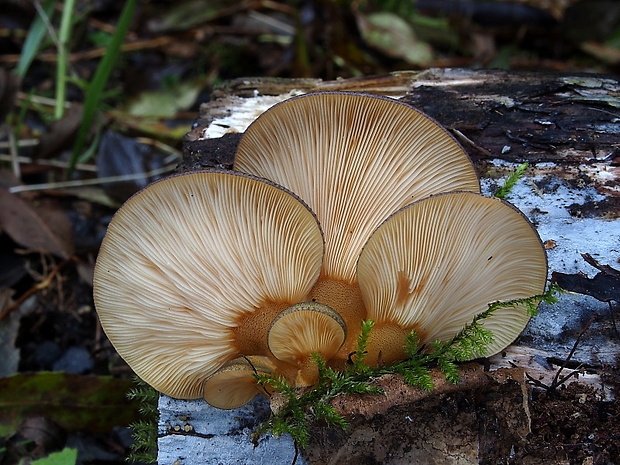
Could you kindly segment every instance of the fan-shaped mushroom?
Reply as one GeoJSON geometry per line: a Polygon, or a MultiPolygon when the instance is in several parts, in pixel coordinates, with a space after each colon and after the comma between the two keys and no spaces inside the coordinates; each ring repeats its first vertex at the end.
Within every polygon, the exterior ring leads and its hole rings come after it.
{"type": "MultiPolygon", "coordinates": [[[[95,304],[104,329],[116,349],[140,377],[160,391],[176,398],[202,398],[204,382],[224,365],[242,354],[271,357],[267,344],[267,331],[278,314],[290,305],[307,300],[309,292],[319,274],[323,253],[322,233],[311,211],[291,193],[266,181],[232,172],[211,171],[179,175],[152,184],[127,201],[115,215],[102,245],[95,269],[94,282],[95,304]]],[[[296,374],[296,367],[273,358],[273,364],[280,372],[296,374]]],[[[239,370],[233,368],[221,373],[209,386],[239,370]]],[[[227,404],[220,396],[216,402],[220,405],[227,404]]]]}
{"type": "MultiPolygon", "coordinates": [[[[95,267],[94,296],[101,323],[118,352],[145,381],[164,393],[177,398],[203,398],[222,409],[241,406],[259,392],[255,374],[282,376],[298,387],[312,385],[319,374],[311,359],[314,352],[324,357],[330,366],[342,369],[354,344],[361,319],[373,319],[376,324],[371,335],[368,362],[390,362],[403,358],[405,334],[414,329],[423,341],[451,338],[492,301],[528,297],[543,291],[546,275],[546,258],[535,231],[522,215],[505,203],[480,196],[478,180],[468,156],[445,130],[415,109],[387,98],[352,93],[321,93],[292,99],[270,109],[253,123],[241,140],[234,168],[251,174],[215,170],[178,175],[152,184],[126,202],[111,222],[95,267]]],[[[496,338],[488,353],[497,352],[516,337],[529,318],[519,306],[503,309],[484,323],[496,338]]]]}
{"type": "MultiPolygon", "coordinates": [[[[433,194],[455,190],[479,192],[479,182],[472,164],[465,152],[449,133],[427,116],[408,105],[388,98],[356,93],[328,92],[302,95],[276,105],[257,118],[248,128],[241,139],[235,159],[234,169],[272,180],[298,194],[316,214],[325,234],[325,254],[321,276],[311,294],[313,298],[337,310],[343,316],[348,328],[359,328],[364,312],[357,282],[355,267],[359,254],[371,233],[392,213],[410,203],[433,194]]],[[[356,331],[350,331],[348,341],[343,347],[340,359],[343,363],[355,339],[356,331]]]]}
{"type": "MultiPolygon", "coordinates": [[[[370,342],[368,362],[376,362],[381,351],[383,362],[388,364],[404,358],[405,336],[414,329],[423,343],[453,338],[476,315],[485,311],[490,303],[530,297],[544,292],[547,271],[546,254],[537,233],[526,218],[508,203],[469,192],[458,192],[433,196],[409,205],[389,218],[371,237],[361,253],[358,264],[358,276],[367,311],[367,318],[375,322],[370,342]]],[[[503,308],[482,323],[492,332],[494,340],[487,349],[487,356],[496,353],[508,345],[521,333],[529,319],[529,314],[522,304],[503,308]]]]}

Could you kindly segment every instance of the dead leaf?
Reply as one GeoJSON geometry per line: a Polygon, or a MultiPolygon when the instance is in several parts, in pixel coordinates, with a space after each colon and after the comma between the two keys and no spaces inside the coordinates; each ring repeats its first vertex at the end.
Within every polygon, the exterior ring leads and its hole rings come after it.
{"type": "Polygon", "coordinates": [[[47,208],[36,209],[17,195],[11,193],[6,189],[0,187],[0,228],[15,242],[31,251],[49,253],[64,259],[69,259],[73,255],[72,230],[70,221],[63,211],[47,208]]]}
{"type": "Polygon", "coordinates": [[[582,294],[589,295],[601,301],[606,302],[615,301],[620,303],[620,272],[608,265],[600,265],[594,258],[588,254],[583,254],[584,259],[590,264],[601,271],[592,278],[581,272],[576,274],[567,274],[553,271],[551,281],[556,283],[565,290],[582,294]]]}
{"type": "Polygon", "coordinates": [[[433,52],[430,45],[418,39],[411,25],[406,21],[395,14],[388,12],[382,12],[367,14],[355,12],[356,20],[364,41],[371,46],[392,57],[402,59],[412,64],[424,66],[433,59],[433,52]]]}
{"type": "Polygon", "coordinates": [[[37,158],[48,158],[57,153],[62,149],[69,146],[82,121],[83,109],[81,105],[75,104],[68,108],[63,117],[50,125],[48,131],[41,136],[37,158]]]}
{"type": "Polygon", "coordinates": [[[46,417],[38,416],[25,418],[18,431],[20,436],[33,442],[42,455],[62,448],[66,441],[66,432],[57,424],[46,417]]]}
{"type": "Polygon", "coordinates": [[[180,111],[188,110],[195,102],[204,84],[198,80],[191,82],[181,82],[156,91],[144,91],[128,104],[127,109],[128,114],[141,117],[157,117],[161,118],[168,117],[173,117],[180,111]]]}
{"type": "Polygon", "coordinates": [[[613,65],[620,63],[620,51],[616,48],[603,44],[591,41],[588,41],[581,44],[581,49],[587,53],[604,62],[613,65]]]}

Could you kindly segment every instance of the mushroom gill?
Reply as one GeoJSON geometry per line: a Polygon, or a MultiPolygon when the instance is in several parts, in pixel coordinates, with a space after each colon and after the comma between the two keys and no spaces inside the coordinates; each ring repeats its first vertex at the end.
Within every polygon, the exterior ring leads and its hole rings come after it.
{"type": "Polygon", "coordinates": [[[215,170],[174,176],[152,184],[128,200],[113,218],[100,250],[94,273],[94,300],[103,328],[117,351],[141,378],[163,393],[178,398],[197,398],[203,396],[202,384],[223,365],[242,354],[268,356],[267,332],[275,316],[290,305],[306,299],[319,274],[323,253],[322,233],[312,212],[291,193],[269,182],[242,174],[215,170]]]}
{"type": "MultiPolygon", "coordinates": [[[[355,267],[360,252],[373,231],[391,214],[412,202],[433,194],[455,190],[480,192],[479,182],[472,163],[462,148],[449,133],[430,118],[407,104],[388,98],[358,93],[327,92],[308,94],[290,99],[274,106],[259,116],[248,128],[242,137],[235,158],[234,169],[269,179],[291,190],[309,205],[317,217],[325,235],[325,255],[319,279],[310,297],[335,309],[341,314],[349,328],[358,328],[365,315],[355,267]]],[[[340,355],[342,363],[355,340],[356,331],[351,331],[340,355]]]]}
{"type": "Polygon", "coordinates": [[[316,353],[328,361],[339,351],[346,337],[346,325],[340,314],[328,306],[315,302],[303,302],[289,307],[278,315],[273,321],[268,332],[268,345],[271,352],[277,359],[296,366],[297,370],[294,380],[295,386],[309,386],[315,384],[318,379],[318,370],[311,356],[316,353]]]}
{"type": "MultiPolygon", "coordinates": [[[[299,388],[314,384],[319,376],[311,354],[320,354],[332,368],[344,369],[364,319],[375,321],[366,362],[377,365],[403,359],[406,334],[414,329],[423,342],[451,339],[491,302],[529,297],[545,290],[546,257],[537,234],[525,217],[507,203],[479,195],[479,182],[470,159],[448,132],[418,110],[392,99],[356,93],[318,93],[290,99],[265,112],[247,129],[239,145],[234,171],[210,170],[174,176],[150,185],[120,207],[108,229],[95,266],[94,299],[102,325],[113,345],[138,376],[165,394],[178,398],[203,398],[220,409],[241,406],[259,392],[255,374],[280,376],[299,388]]],[[[522,305],[503,308],[483,323],[495,338],[487,354],[497,352],[514,340],[530,318],[522,305]]]]}
{"type": "MultiPolygon", "coordinates": [[[[371,237],[361,253],[357,268],[361,290],[367,310],[367,318],[375,321],[369,347],[368,362],[377,362],[379,358],[387,364],[404,358],[405,335],[414,329],[423,343],[451,339],[477,315],[485,311],[490,303],[530,297],[544,292],[547,271],[546,254],[536,231],[525,217],[507,202],[468,192],[457,192],[433,196],[414,203],[397,212],[382,224],[371,237]]],[[[514,305],[502,309],[482,323],[492,332],[494,340],[487,349],[486,356],[496,353],[511,343],[523,330],[530,317],[524,305],[514,305]]]]}
{"type": "Polygon", "coordinates": [[[203,397],[212,406],[222,409],[234,409],[243,406],[259,393],[263,392],[263,387],[259,386],[256,375],[274,375],[277,370],[267,357],[257,356],[238,357],[226,364],[207,379],[204,385],[203,397]]]}

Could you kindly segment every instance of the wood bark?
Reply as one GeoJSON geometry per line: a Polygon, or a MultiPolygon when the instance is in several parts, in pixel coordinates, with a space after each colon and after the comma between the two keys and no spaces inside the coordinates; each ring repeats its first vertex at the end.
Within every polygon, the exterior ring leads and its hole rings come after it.
{"type": "Polygon", "coordinates": [[[201,137],[203,129],[216,118],[235,110],[238,99],[256,95],[285,95],[294,89],[303,92],[326,91],[345,91],[368,92],[400,98],[418,108],[434,118],[458,137],[474,160],[496,158],[512,161],[575,163],[582,162],[598,162],[616,165],[620,162],[620,82],[614,77],[606,76],[496,71],[477,71],[454,69],[434,69],[422,72],[399,72],[385,76],[324,82],[320,80],[239,79],[228,83],[214,93],[215,99],[203,105],[194,128],[186,137],[184,167],[210,166],[216,164],[231,165],[235,144],[207,141],[201,137]]]}

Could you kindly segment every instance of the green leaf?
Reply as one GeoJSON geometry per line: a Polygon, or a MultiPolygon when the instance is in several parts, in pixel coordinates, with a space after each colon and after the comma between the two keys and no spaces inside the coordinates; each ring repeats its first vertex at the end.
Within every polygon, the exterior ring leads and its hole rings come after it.
{"type": "MultiPolygon", "coordinates": [[[[32,62],[39,51],[41,43],[46,34],[47,30],[46,23],[40,14],[38,14],[31,25],[24,43],[22,49],[19,62],[16,67],[15,72],[21,80],[25,76],[32,62]]],[[[46,0],[41,6],[42,13],[47,16],[47,21],[51,21],[51,17],[54,11],[55,0],[46,0]]]]}
{"type": "Polygon", "coordinates": [[[179,111],[186,110],[195,102],[203,86],[200,82],[183,82],[155,91],[142,92],[135,101],[129,104],[127,110],[128,114],[135,116],[148,117],[174,117],[179,111]]]}
{"type": "Polygon", "coordinates": [[[68,62],[68,46],[70,39],[74,18],[75,0],[65,0],[62,10],[61,20],[58,41],[58,55],[56,67],[56,98],[54,115],[57,120],[61,119],[64,114],[64,108],[66,97],[67,76],[68,62]]]}
{"type": "Polygon", "coordinates": [[[32,461],[31,464],[34,465],[75,465],[77,461],[78,449],[66,448],[61,451],[57,452],[53,452],[46,457],[32,461]]]}
{"type": "Polygon", "coordinates": [[[364,360],[367,354],[368,343],[372,328],[374,327],[374,321],[370,320],[362,321],[361,327],[361,331],[357,339],[357,348],[355,352],[354,357],[355,358],[352,371],[358,373],[366,372],[370,368],[363,364],[364,360]]]}
{"type": "Polygon", "coordinates": [[[494,196],[501,199],[505,199],[509,195],[517,181],[523,176],[526,170],[530,166],[527,162],[518,166],[514,172],[510,174],[502,186],[495,192],[494,196]]]}
{"type": "Polygon", "coordinates": [[[392,57],[402,59],[412,64],[423,66],[433,60],[433,52],[430,45],[418,39],[413,29],[412,25],[394,13],[386,12],[379,12],[366,15],[358,12],[356,16],[358,26],[365,42],[392,57]]]}
{"type": "Polygon", "coordinates": [[[137,1],[138,0],[128,0],[124,6],[115,31],[104,56],[100,62],[93,78],[88,87],[85,97],[82,122],[79,128],[69,164],[69,170],[72,171],[78,161],[85,145],[88,134],[99,110],[103,94],[110,75],[117,61],[125,36],[130,27],[137,1]]]}

